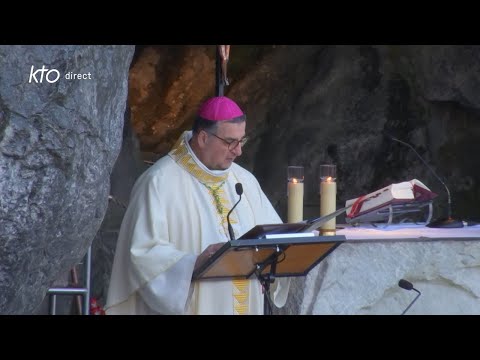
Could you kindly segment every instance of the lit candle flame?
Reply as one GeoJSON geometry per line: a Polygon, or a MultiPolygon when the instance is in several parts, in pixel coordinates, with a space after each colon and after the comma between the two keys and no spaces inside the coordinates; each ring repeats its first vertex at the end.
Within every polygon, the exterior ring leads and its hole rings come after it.
{"type": "Polygon", "coordinates": [[[293,183],[297,183],[299,181],[295,178],[293,178],[292,181],[293,183]]]}

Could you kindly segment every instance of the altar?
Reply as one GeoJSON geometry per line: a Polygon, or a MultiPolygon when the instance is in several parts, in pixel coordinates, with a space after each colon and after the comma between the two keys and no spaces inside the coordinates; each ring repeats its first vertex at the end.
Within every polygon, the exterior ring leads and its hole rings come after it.
{"type": "Polygon", "coordinates": [[[277,314],[333,314],[338,315],[373,314],[401,315],[415,297],[417,293],[398,287],[399,279],[405,279],[422,293],[406,314],[480,314],[480,225],[454,229],[435,229],[413,224],[402,224],[375,227],[371,225],[356,227],[339,225],[336,235],[344,235],[347,239],[304,277],[293,278],[289,297],[284,308],[275,310],[277,314]]]}

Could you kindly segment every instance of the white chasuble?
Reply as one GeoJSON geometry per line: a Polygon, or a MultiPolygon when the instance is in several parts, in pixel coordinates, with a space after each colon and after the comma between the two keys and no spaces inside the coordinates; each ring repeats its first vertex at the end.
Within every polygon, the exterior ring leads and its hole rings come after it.
{"type": "MultiPolygon", "coordinates": [[[[263,294],[259,280],[207,280],[190,282],[196,257],[209,245],[229,240],[226,216],[239,197],[235,190],[235,184],[239,182],[243,185],[242,199],[229,217],[236,237],[240,236],[257,224],[280,223],[281,220],[255,178],[249,171],[234,163],[225,171],[210,171],[196,157],[188,143],[192,135],[191,130],[183,133],[169,154],[159,160],[140,176],[132,190],[129,204],[120,229],[107,299],[107,314],[263,314],[263,294]]],[[[276,306],[284,306],[288,291],[290,279],[277,279],[272,288],[272,297],[276,306]]]]}

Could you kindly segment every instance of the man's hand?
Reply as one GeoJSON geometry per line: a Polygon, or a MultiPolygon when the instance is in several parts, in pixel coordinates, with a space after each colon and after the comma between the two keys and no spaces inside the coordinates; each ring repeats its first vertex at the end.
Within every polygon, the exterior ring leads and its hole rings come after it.
{"type": "Polygon", "coordinates": [[[210,245],[197,257],[195,265],[195,269],[206,261],[218,250],[226,243],[224,242],[220,243],[218,243],[210,245]]]}

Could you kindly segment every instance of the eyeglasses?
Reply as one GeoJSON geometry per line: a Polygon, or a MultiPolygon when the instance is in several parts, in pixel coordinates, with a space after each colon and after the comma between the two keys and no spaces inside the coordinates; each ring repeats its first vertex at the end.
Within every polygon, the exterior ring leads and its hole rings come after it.
{"type": "Polygon", "coordinates": [[[221,140],[226,144],[228,145],[228,149],[230,150],[234,150],[239,144],[243,147],[248,140],[249,138],[248,136],[244,136],[242,139],[238,140],[233,140],[229,141],[220,137],[213,133],[206,131],[208,134],[212,135],[221,140]]]}

